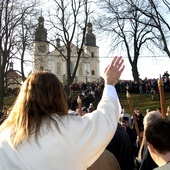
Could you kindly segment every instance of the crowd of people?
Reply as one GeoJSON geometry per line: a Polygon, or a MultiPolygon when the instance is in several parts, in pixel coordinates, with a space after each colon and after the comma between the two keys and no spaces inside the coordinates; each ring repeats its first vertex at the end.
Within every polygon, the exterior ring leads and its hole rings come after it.
{"type": "MultiPolygon", "coordinates": [[[[139,82],[134,81],[130,80],[119,80],[115,87],[118,93],[124,92],[128,89],[129,92],[133,93],[148,94],[152,92],[153,89],[156,92],[158,92],[158,79],[154,78],[150,79],[146,78],[144,80],[140,79],[139,82]]],[[[98,95],[101,96],[101,91],[103,90],[104,86],[104,79],[100,77],[99,81],[94,82],[80,83],[73,83],[69,86],[70,92],[70,93],[86,91],[87,89],[87,91],[91,90],[95,92],[97,96],[98,95]]],[[[164,85],[164,91],[166,92],[170,91],[169,73],[167,71],[163,74],[162,78],[164,85]]]]}
{"type": "Polygon", "coordinates": [[[24,82],[14,104],[10,109],[4,112],[1,116],[6,115],[0,126],[0,169],[38,169],[47,170],[59,169],[66,170],[70,169],[79,170],[112,170],[135,170],[133,169],[144,170],[170,168],[170,122],[169,118],[170,114],[170,106],[167,107],[167,114],[165,119],[162,118],[161,109],[153,111],[147,110],[145,117],[139,109],[135,109],[133,116],[126,112],[126,108],[122,107],[118,97],[117,92],[122,92],[127,89],[132,92],[146,93],[150,93],[151,89],[156,90],[156,81],[148,82],[141,86],[142,82],[136,86],[136,83],[119,81],[120,76],[124,69],[123,61],[122,57],[115,57],[110,65],[106,66],[104,80],[99,83],[93,83],[83,84],[80,86],[70,86],[70,96],[67,98],[63,85],[54,74],[46,72],[39,72],[31,74],[24,82]],[[74,97],[74,92],[78,92],[78,96],[74,97]],[[78,98],[82,101],[78,103],[78,98]],[[97,107],[95,104],[97,100],[97,107]]]}

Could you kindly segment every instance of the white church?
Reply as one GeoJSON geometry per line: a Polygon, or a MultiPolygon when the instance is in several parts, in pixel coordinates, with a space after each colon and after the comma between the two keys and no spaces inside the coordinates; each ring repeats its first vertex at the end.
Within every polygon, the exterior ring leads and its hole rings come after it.
{"type": "MultiPolygon", "coordinates": [[[[61,82],[66,83],[67,83],[67,74],[66,63],[65,59],[61,55],[59,51],[62,51],[63,54],[67,53],[66,52],[66,47],[61,45],[60,44],[60,40],[61,39],[57,38],[57,47],[58,48],[53,51],[49,52],[49,43],[47,40],[47,29],[44,28],[44,19],[41,15],[38,20],[38,27],[36,28],[35,35],[35,40],[33,44],[33,54],[32,59],[33,61],[32,72],[35,72],[41,70],[48,71],[53,73],[59,78],[61,82]]],[[[99,62],[99,48],[96,44],[96,37],[93,33],[92,25],[89,21],[87,28],[87,31],[84,46],[84,52],[82,52],[82,57],[81,57],[74,82],[91,82],[98,81],[100,77],[99,62]]],[[[71,46],[71,65],[70,67],[71,69],[75,67],[75,62],[77,54],[77,48],[73,43],[71,46]]]]}

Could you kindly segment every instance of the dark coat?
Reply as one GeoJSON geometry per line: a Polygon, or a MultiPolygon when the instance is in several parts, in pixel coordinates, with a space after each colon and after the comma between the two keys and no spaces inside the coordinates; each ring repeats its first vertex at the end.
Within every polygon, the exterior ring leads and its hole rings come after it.
{"type": "Polygon", "coordinates": [[[121,168],[121,170],[133,170],[134,168],[134,158],[131,143],[129,139],[129,137],[127,133],[122,127],[119,123],[115,134],[113,138],[109,144],[108,145],[106,149],[110,151],[110,152],[114,154],[118,161],[121,168]]]}
{"type": "Polygon", "coordinates": [[[147,147],[147,143],[145,142],[142,149],[141,162],[139,166],[139,170],[152,170],[157,167],[158,167],[157,164],[152,160],[154,159],[152,159],[147,147]]]}

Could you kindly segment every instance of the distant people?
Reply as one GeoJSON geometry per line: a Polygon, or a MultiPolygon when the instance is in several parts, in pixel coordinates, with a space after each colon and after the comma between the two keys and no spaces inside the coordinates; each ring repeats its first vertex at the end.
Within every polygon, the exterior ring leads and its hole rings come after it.
{"type": "Polygon", "coordinates": [[[159,167],[154,169],[155,170],[169,170],[170,168],[170,120],[166,119],[159,118],[152,122],[147,126],[145,136],[146,134],[146,139],[148,147],[148,149],[150,153],[152,158],[159,167]]]}
{"type": "Polygon", "coordinates": [[[88,113],[88,111],[87,107],[82,107],[82,115],[84,115],[88,113]]]}
{"type": "Polygon", "coordinates": [[[167,107],[166,118],[169,119],[170,119],[170,106],[167,107]]]}
{"type": "Polygon", "coordinates": [[[146,109],[146,114],[150,112],[152,110],[150,109],[146,109]]]}
{"type": "MultiPolygon", "coordinates": [[[[136,120],[138,124],[139,132],[142,133],[143,133],[144,128],[143,121],[144,117],[143,114],[142,114],[140,109],[136,109],[135,112],[136,120]]],[[[133,117],[132,118],[133,120],[133,117]]],[[[133,123],[134,123],[134,122],[133,121],[133,123]]],[[[135,130],[135,127],[134,128],[135,130]]]]}
{"type": "Polygon", "coordinates": [[[159,108],[156,108],[156,112],[157,111],[161,113],[161,107],[157,107],[159,108]]]}
{"type": "Polygon", "coordinates": [[[161,116],[162,116],[160,112],[156,111],[152,111],[150,112],[149,112],[145,115],[143,123],[144,125],[144,133],[142,142],[140,148],[137,160],[138,160],[139,165],[137,166],[139,166],[139,170],[152,170],[158,166],[156,164],[151,157],[147,147],[147,144],[145,136],[145,131],[148,125],[156,119],[161,118],[161,116]]]}
{"type": "Polygon", "coordinates": [[[77,116],[78,114],[76,111],[69,109],[68,112],[69,115],[77,116]]]}
{"type": "Polygon", "coordinates": [[[134,168],[134,156],[132,146],[129,137],[127,133],[122,126],[121,126],[119,122],[117,128],[115,135],[114,136],[106,148],[108,150],[116,157],[119,163],[121,170],[133,170],[134,168]]]}
{"type": "Polygon", "coordinates": [[[130,125],[132,124],[131,119],[131,115],[128,113],[127,112],[125,108],[123,107],[122,106],[122,110],[120,118],[124,117],[128,117],[130,125]]]}
{"type": "Polygon", "coordinates": [[[167,70],[165,73],[164,71],[164,74],[162,78],[163,78],[164,84],[164,88],[165,92],[169,91],[169,74],[167,70]]]}
{"type": "Polygon", "coordinates": [[[10,110],[10,107],[7,111],[6,107],[4,107],[1,113],[0,120],[0,126],[2,124],[7,117],[10,110]]]}
{"type": "Polygon", "coordinates": [[[94,110],[93,109],[89,107],[87,110],[89,114],[90,113],[94,110]]]}
{"type": "Polygon", "coordinates": [[[120,167],[118,162],[116,158],[112,153],[105,149],[104,151],[98,159],[88,168],[86,169],[89,170],[123,170],[120,167]]]}
{"type": "Polygon", "coordinates": [[[100,156],[103,152],[115,133],[121,111],[121,106],[116,91],[115,86],[118,81],[121,74],[124,69],[122,57],[115,57],[110,64],[106,68],[104,73],[105,85],[102,98],[98,105],[97,109],[92,113],[81,116],[72,116],[68,114],[68,106],[67,97],[62,84],[56,76],[49,72],[37,72],[30,75],[23,83],[18,96],[6,120],[0,125],[0,169],[6,169],[10,170],[15,169],[38,169],[43,170],[41,169],[74,170],[84,170],[91,166],[100,156]]]}
{"type": "Polygon", "coordinates": [[[91,108],[93,112],[94,109],[94,107],[93,103],[90,103],[88,108],[91,108]]]}
{"type": "Polygon", "coordinates": [[[155,100],[155,91],[152,87],[150,91],[152,101],[155,100]]]}
{"type": "Polygon", "coordinates": [[[2,111],[2,115],[6,115],[7,114],[7,110],[5,106],[2,111]]]}

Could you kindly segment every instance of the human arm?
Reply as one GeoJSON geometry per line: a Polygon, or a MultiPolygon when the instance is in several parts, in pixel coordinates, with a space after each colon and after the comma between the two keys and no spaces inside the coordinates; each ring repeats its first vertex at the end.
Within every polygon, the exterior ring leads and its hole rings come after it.
{"type": "Polygon", "coordinates": [[[119,100],[114,86],[117,82],[124,68],[123,63],[122,57],[115,57],[111,63],[105,70],[105,87],[103,93],[102,99],[98,105],[97,110],[80,118],[79,123],[79,125],[76,125],[77,127],[75,134],[80,134],[76,140],[74,134],[74,140],[79,142],[78,146],[77,144],[77,149],[80,150],[83,155],[81,153],[82,156],[79,155],[79,160],[83,161],[86,165],[87,167],[91,165],[102,153],[112,138],[116,130],[118,121],[119,120],[119,116],[121,112],[121,108],[119,100]]]}

